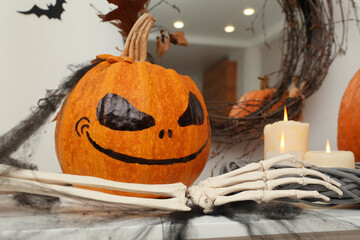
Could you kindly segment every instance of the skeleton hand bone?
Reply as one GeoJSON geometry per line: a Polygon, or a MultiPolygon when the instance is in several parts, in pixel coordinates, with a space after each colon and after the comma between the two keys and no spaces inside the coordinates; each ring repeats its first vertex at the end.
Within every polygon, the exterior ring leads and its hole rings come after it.
{"type": "Polygon", "coordinates": [[[321,185],[336,193],[342,197],[342,192],[339,188],[341,185],[327,176],[319,172],[310,169],[302,168],[288,168],[273,170],[268,170],[274,165],[282,161],[289,160],[295,163],[299,163],[309,167],[309,163],[296,159],[293,155],[285,154],[271,159],[261,161],[257,163],[252,163],[234,171],[218,176],[209,178],[200,182],[198,186],[193,186],[188,189],[188,194],[194,204],[203,208],[205,212],[211,212],[214,207],[228,203],[238,201],[252,200],[258,202],[267,202],[275,199],[287,197],[300,199],[308,197],[321,199],[328,202],[330,199],[316,191],[286,190],[272,190],[276,187],[283,184],[296,183],[303,185],[314,184],[321,185]],[[310,175],[322,179],[322,180],[304,177],[310,175]],[[300,177],[282,177],[288,175],[296,175],[300,177]]]}
{"type": "Polygon", "coordinates": [[[186,194],[189,196],[193,203],[203,208],[205,212],[211,212],[214,206],[222,205],[230,202],[251,200],[259,202],[267,202],[275,199],[287,197],[300,199],[308,197],[321,199],[329,202],[329,198],[316,191],[284,190],[272,190],[276,187],[283,184],[296,183],[304,185],[311,184],[321,185],[336,193],[341,196],[340,184],[320,172],[304,168],[286,168],[274,170],[269,170],[273,165],[286,160],[301,164],[305,166],[310,166],[309,163],[295,159],[293,155],[286,154],[256,163],[252,163],[234,171],[218,176],[209,178],[203,181],[198,185],[187,188],[182,183],[149,185],[144,184],[122,183],[93,177],[41,172],[22,169],[17,169],[10,166],[0,164],[0,192],[23,192],[62,197],[73,197],[136,206],[140,206],[168,210],[188,211],[192,209],[187,206],[186,198],[186,194]],[[70,184],[87,186],[131,192],[146,193],[167,196],[170,198],[162,199],[149,199],[134,197],[126,197],[66,186],[61,186],[64,184],[70,184]],[[309,175],[318,177],[318,179],[304,177],[309,175]],[[300,177],[284,177],[282,176],[294,175],[300,177]]]}

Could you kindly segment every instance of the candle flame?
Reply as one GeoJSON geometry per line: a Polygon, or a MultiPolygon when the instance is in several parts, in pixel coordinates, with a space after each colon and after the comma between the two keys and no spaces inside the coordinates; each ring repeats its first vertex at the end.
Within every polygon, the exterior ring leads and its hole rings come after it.
{"type": "Polygon", "coordinates": [[[326,153],[330,153],[331,152],[330,147],[329,141],[327,138],[326,149],[326,153]]]}
{"type": "Polygon", "coordinates": [[[284,132],[283,130],[281,134],[280,147],[280,153],[284,153],[285,151],[285,141],[284,132]]]}
{"type": "Polygon", "coordinates": [[[287,109],[285,105],[284,110],[284,121],[288,121],[288,118],[287,109]]]}

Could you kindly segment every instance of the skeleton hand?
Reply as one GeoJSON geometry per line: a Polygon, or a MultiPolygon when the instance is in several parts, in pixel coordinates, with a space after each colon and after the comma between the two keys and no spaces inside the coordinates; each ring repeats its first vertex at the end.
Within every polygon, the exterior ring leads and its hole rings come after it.
{"type": "Polygon", "coordinates": [[[268,170],[274,165],[285,160],[289,160],[295,163],[299,163],[305,166],[309,166],[309,163],[297,159],[293,156],[288,154],[283,155],[256,163],[252,163],[234,171],[218,176],[209,178],[200,182],[198,186],[193,186],[188,189],[188,193],[193,203],[203,208],[205,212],[211,212],[214,206],[217,206],[232,202],[251,200],[258,202],[267,202],[275,199],[287,197],[290,198],[317,198],[328,202],[330,199],[316,191],[286,190],[272,190],[276,187],[283,184],[296,183],[304,185],[311,184],[321,185],[335,192],[342,197],[342,191],[338,188],[342,185],[327,176],[317,171],[304,168],[286,168],[274,170],[268,170]],[[321,179],[308,178],[304,176],[315,176],[321,179]],[[293,177],[294,174],[299,177],[293,177]],[[291,177],[287,175],[292,175],[291,177]]]}
{"type": "Polygon", "coordinates": [[[80,176],[65,174],[51,173],[20,169],[5,165],[0,164],[0,192],[22,192],[61,197],[71,197],[132,206],[139,206],[167,210],[188,211],[192,209],[187,206],[187,201],[186,194],[190,197],[193,203],[203,208],[205,212],[211,212],[214,206],[222,205],[230,202],[252,200],[259,202],[265,202],[284,197],[301,198],[311,197],[329,201],[329,198],[316,191],[286,190],[272,190],[277,186],[284,184],[297,183],[305,185],[310,184],[315,184],[322,185],[342,196],[342,192],[338,189],[341,185],[320,172],[304,168],[286,168],[275,170],[268,170],[274,165],[282,161],[288,160],[309,166],[309,163],[300,160],[296,160],[294,156],[287,154],[270,159],[249,164],[239,169],[216,177],[212,177],[202,181],[199,185],[188,188],[182,183],[149,185],[144,184],[124,183],[86,176],[80,176]],[[70,184],[116,190],[130,192],[145,193],[165,196],[169,198],[157,199],[119,196],[86,189],[81,189],[70,186],[64,186],[64,184],[70,184]],[[320,179],[303,177],[307,175],[315,176],[320,179]],[[296,175],[300,177],[282,177],[288,175],[296,175]]]}

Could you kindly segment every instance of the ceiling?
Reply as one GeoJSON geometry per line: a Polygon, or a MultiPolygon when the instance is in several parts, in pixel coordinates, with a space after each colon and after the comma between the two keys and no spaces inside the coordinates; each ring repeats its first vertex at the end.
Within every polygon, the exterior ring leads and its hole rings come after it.
{"type": "Polygon", "coordinates": [[[283,27],[284,19],[280,5],[274,0],[268,0],[263,15],[261,9],[263,9],[265,0],[167,0],[168,4],[164,2],[152,9],[152,7],[161,0],[153,0],[149,8],[150,12],[157,20],[155,24],[165,27],[171,31],[179,31],[173,27],[173,22],[177,20],[182,20],[185,25],[180,31],[184,31],[186,37],[189,43],[188,47],[170,45],[170,48],[160,60],[156,56],[156,51],[154,42],[156,37],[156,33],[150,34],[148,50],[155,59],[156,63],[168,68],[172,68],[181,74],[192,75],[197,74],[221,59],[232,53],[246,48],[264,44],[264,35],[263,26],[266,30],[266,39],[269,41],[280,33],[283,27]],[[255,14],[251,16],[245,16],[242,12],[246,7],[251,7],[255,9],[255,14]],[[234,33],[225,33],[224,27],[230,24],[236,27],[234,33]],[[248,29],[252,26],[254,20],[254,33],[248,29]],[[174,4],[179,8],[180,12],[171,6],[174,4]]]}

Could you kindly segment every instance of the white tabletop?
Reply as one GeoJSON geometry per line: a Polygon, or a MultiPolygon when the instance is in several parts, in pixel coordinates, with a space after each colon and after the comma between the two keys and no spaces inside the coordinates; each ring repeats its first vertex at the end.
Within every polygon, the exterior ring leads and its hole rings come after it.
{"type": "MultiPolygon", "coordinates": [[[[0,198],[0,239],[77,239],[140,239],[135,234],[141,233],[146,235],[146,239],[161,239],[163,232],[167,225],[155,224],[151,229],[152,224],[159,222],[159,219],[145,219],[141,218],[129,219],[125,219],[120,216],[121,211],[101,211],[95,212],[86,210],[86,207],[81,210],[76,206],[72,208],[66,207],[57,207],[51,212],[46,212],[17,206],[12,199],[10,195],[2,195],[0,198]]],[[[360,229],[360,208],[356,209],[316,209],[306,210],[294,220],[282,220],[280,221],[265,219],[255,214],[250,222],[255,235],[272,234],[289,234],[294,233],[302,235],[307,234],[312,234],[317,240],[321,234],[327,234],[330,236],[339,236],[339,239],[359,239],[360,229]]],[[[204,216],[192,219],[186,232],[188,239],[247,239],[249,235],[245,225],[230,220],[223,217],[204,216]]],[[[66,204],[66,200],[63,198],[62,202],[66,204]]]]}

